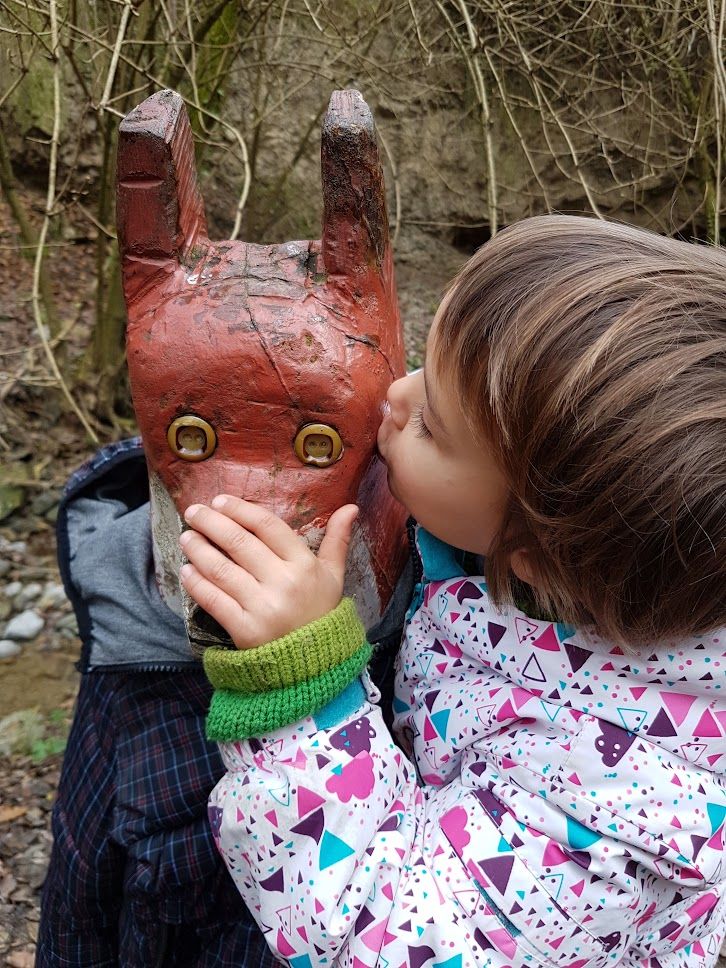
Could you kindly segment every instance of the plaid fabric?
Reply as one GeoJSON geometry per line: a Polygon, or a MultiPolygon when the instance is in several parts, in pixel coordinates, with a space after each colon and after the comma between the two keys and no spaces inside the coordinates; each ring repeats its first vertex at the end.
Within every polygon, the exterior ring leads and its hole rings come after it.
{"type": "Polygon", "coordinates": [[[207,796],[224,770],[216,747],[204,739],[204,720],[212,691],[200,668],[166,673],[102,673],[83,676],[53,816],[54,847],[43,893],[36,966],[150,968],[168,966],[273,968],[276,964],[261,934],[242,902],[215,849],[206,816],[207,796]]]}
{"type": "Polygon", "coordinates": [[[107,469],[130,458],[143,456],[143,448],[140,436],[135,436],[106,444],[80,465],[69,477],[64,488],[64,495],[71,495],[92,481],[98,479],[107,469]]]}

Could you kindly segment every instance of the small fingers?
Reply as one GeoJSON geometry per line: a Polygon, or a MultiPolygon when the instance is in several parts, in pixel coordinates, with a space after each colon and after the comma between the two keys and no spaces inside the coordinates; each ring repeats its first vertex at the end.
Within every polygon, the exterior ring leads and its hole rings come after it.
{"type": "Polygon", "coordinates": [[[277,557],[264,542],[248,529],[240,525],[229,515],[202,505],[191,505],[185,513],[185,518],[194,530],[204,535],[233,561],[256,578],[261,579],[273,569],[277,562],[277,557]]]}
{"type": "Polygon", "coordinates": [[[284,560],[290,561],[300,557],[308,549],[297,533],[272,511],[259,505],[230,495],[223,494],[215,497],[211,503],[213,507],[233,519],[236,523],[257,536],[271,551],[284,560]]]}
{"type": "Polygon", "coordinates": [[[326,563],[333,573],[342,580],[344,576],[348,550],[352,534],[352,527],[358,515],[359,510],[356,505],[345,505],[334,512],[329,519],[325,534],[318,553],[318,559],[326,563]]]}
{"type": "Polygon", "coordinates": [[[191,564],[184,564],[180,570],[180,580],[184,588],[195,601],[226,630],[238,648],[249,648],[247,621],[245,613],[240,604],[206,578],[191,564]]]}
{"type": "Polygon", "coordinates": [[[186,556],[190,562],[202,576],[243,606],[257,592],[257,582],[245,569],[237,564],[215,547],[203,536],[190,529],[180,536],[180,544],[186,556]]]}

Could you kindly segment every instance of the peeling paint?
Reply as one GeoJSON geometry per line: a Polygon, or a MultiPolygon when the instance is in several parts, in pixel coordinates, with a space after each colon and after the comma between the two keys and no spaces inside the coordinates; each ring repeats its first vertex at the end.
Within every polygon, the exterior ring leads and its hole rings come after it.
{"type": "Polygon", "coordinates": [[[207,503],[219,492],[234,493],[272,508],[316,548],[329,515],[338,507],[353,500],[360,505],[346,582],[368,624],[375,622],[388,601],[405,558],[404,511],[387,490],[385,470],[375,456],[376,434],[388,384],[405,372],[404,351],[388,235],[383,178],[370,111],[356,92],[335,92],[324,128],[323,159],[324,224],[321,241],[261,245],[208,241],[186,113],[178,96],[165,91],[149,99],[122,124],[119,151],[119,241],[128,314],[127,347],[132,394],[152,480],[152,522],[157,578],[163,597],[184,614],[191,640],[200,645],[225,640],[221,630],[178,590],[180,516],[190,503],[207,503]],[[194,464],[179,458],[167,445],[166,432],[173,419],[189,412],[199,416],[213,427],[218,443],[211,457],[194,464]],[[342,458],[328,467],[304,466],[293,453],[293,440],[306,423],[323,423],[335,428],[345,444],[342,458]],[[138,189],[144,179],[155,179],[152,188],[138,189]]]}

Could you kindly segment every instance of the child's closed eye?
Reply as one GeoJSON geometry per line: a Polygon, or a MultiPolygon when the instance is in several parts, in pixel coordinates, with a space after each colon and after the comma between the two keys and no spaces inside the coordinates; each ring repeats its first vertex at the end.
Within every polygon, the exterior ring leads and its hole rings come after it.
{"type": "Polygon", "coordinates": [[[416,436],[423,438],[431,438],[432,434],[424,421],[423,416],[424,405],[422,404],[415,409],[412,414],[411,419],[416,429],[416,436]]]}

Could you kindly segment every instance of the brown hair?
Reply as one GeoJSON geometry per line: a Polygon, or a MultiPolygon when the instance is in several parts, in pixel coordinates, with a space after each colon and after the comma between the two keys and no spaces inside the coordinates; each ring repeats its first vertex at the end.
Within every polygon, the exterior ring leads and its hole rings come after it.
{"type": "Polygon", "coordinates": [[[471,259],[453,283],[442,308],[436,332],[436,354],[443,377],[451,380],[473,431],[492,441],[512,489],[509,511],[487,561],[487,578],[495,601],[513,600],[515,584],[507,562],[514,547],[526,547],[537,576],[537,605],[566,622],[594,626],[598,633],[625,644],[642,644],[726,626],[726,257],[717,249],[668,239],[636,228],[586,218],[545,216],[524,220],[501,232],[471,259]]]}

